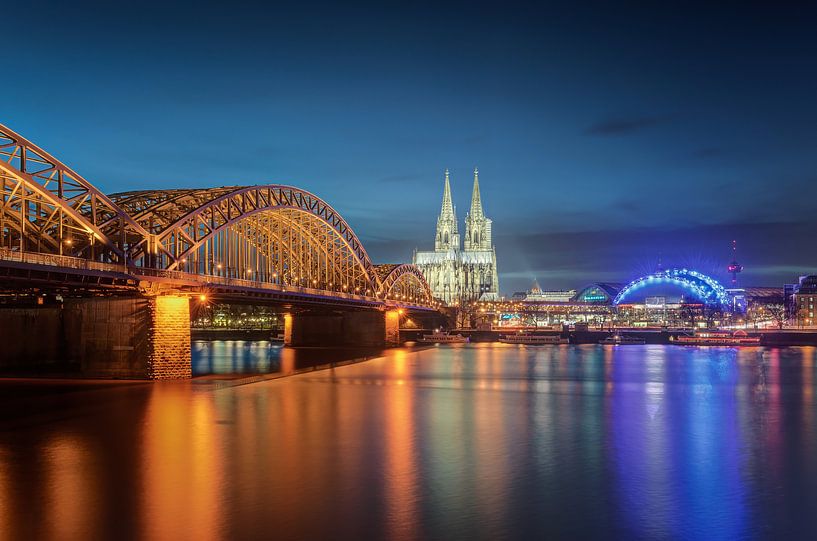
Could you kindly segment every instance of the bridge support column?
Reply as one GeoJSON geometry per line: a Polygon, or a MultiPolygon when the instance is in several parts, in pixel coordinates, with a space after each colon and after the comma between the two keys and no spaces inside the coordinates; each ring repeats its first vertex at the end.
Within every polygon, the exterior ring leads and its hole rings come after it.
{"type": "Polygon", "coordinates": [[[283,315],[284,319],[284,346],[292,346],[293,317],[291,313],[287,313],[283,315]]]}
{"type": "Polygon", "coordinates": [[[373,311],[354,311],[339,313],[302,313],[285,315],[284,344],[290,346],[348,346],[381,347],[399,344],[399,314],[395,311],[384,312],[371,310],[373,311]]]}
{"type": "Polygon", "coordinates": [[[61,346],[67,361],[78,366],[83,375],[97,377],[155,379],[190,378],[192,373],[190,342],[189,298],[182,296],[154,296],[150,297],[111,298],[96,297],[66,300],[62,315],[61,346]]]}
{"type": "Polygon", "coordinates": [[[385,345],[389,347],[400,346],[400,310],[389,310],[385,312],[385,345]]]}
{"type": "Polygon", "coordinates": [[[149,352],[147,362],[147,375],[149,379],[179,379],[192,377],[189,298],[185,296],[175,296],[168,295],[153,297],[149,302],[150,324],[148,335],[148,342],[149,352]]]}

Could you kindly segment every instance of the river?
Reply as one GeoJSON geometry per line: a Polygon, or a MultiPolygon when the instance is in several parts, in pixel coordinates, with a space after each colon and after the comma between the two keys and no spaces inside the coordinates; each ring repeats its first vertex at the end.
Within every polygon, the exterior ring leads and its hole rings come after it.
{"type": "MultiPolygon", "coordinates": [[[[298,362],[267,344],[201,345],[197,372],[244,372],[245,376],[205,376],[190,381],[161,383],[4,380],[0,384],[0,539],[392,539],[814,539],[817,531],[817,413],[815,348],[687,348],[679,346],[517,346],[490,344],[389,350],[368,361],[271,380],[245,373],[280,372],[282,363],[297,367],[298,362]]],[[[324,351],[328,363],[338,356],[324,351]]]]}

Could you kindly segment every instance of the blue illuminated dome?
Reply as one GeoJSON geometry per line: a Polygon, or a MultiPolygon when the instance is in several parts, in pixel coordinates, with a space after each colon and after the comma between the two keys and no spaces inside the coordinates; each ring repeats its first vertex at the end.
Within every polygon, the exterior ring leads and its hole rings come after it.
{"type": "Polygon", "coordinates": [[[714,279],[696,271],[682,268],[662,270],[635,279],[619,291],[613,301],[613,305],[618,305],[638,291],[648,287],[669,285],[679,287],[691,294],[706,305],[726,309],[730,306],[727,293],[723,286],[714,279]]]}

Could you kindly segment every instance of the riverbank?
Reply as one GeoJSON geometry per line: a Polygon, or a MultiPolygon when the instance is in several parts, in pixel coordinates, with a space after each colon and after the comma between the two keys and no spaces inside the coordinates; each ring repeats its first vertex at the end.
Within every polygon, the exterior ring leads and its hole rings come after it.
{"type": "MultiPolygon", "coordinates": [[[[614,331],[600,330],[558,332],[536,331],[536,334],[551,334],[569,338],[571,344],[596,344],[608,337],[617,334],[642,339],[649,344],[671,344],[670,338],[683,333],[683,331],[653,330],[639,329],[618,329],[614,331]]],[[[748,336],[760,336],[762,346],[776,347],[799,346],[817,346],[817,330],[801,330],[788,329],[784,330],[746,330],[748,336]]],[[[471,342],[497,342],[500,336],[515,332],[511,330],[457,330],[456,332],[470,338],[471,342]]],[[[423,333],[414,331],[401,331],[401,336],[408,340],[416,340],[423,333]]]]}

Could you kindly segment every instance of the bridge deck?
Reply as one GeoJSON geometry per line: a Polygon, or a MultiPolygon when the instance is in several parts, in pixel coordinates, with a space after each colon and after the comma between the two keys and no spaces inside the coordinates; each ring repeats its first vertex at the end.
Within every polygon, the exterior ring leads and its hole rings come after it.
{"type": "Polygon", "coordinates": [[[224,300],[252,300],[301,305],[341,306],[376,309],[383,308],[401,308],[413,311],[435,311],[432,307],[339,291],[330,291],[286,284],[281,284],[226,277],[203,275],[181,272],[96,262],[68,256],[22,252],[0,248],[0,276],[11,281],[41,286],[48,284],[64,288],[76,288],[119,290],[125,293],[139,292],[153,294],[168,290],[174,290],[195,295],[204,294],[224,300]]]}

